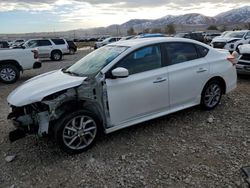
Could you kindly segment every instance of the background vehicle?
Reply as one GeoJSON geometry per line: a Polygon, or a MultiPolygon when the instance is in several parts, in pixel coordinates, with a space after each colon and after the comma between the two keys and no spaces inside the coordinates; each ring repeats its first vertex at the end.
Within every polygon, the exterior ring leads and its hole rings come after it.
{"type": "Polygon", "coordinates": [[[187,39],[169,38],[149,38],[137,40],[127,40],[108,45],[91,53],[70,67],[41,75],[30,80],[10,94],[7,100],[13,109],[8,118],[13,120],[18,127],[30,133],[36,133],[40,136],[53,135],[59,145],[69,153],[79,153],[91,147],[102,130],[108,133],[189,107],[200,104],[204,109],[211,110],[219,104],[222,95],[231,91],[236,87],[236,70],[233,63],[235,59],[227,50],[217,50],[202,43],[187,39]],[[26,111],[29,109],[28,113],[23,114],[18,112],[26,111]]]}
{"type": "Polygon", "coordinates": [[[25,40],[21,39],[17,39],[19,40],[16,40],[10,43],[10,47],[15,47],[19,46],[25,42],[25,40]]]}
{"type": "Polygon", "coordinates": [[[214,38],[211,43],[211,46],[215,48],[219,48],[226,49],[231,52],[236,51],[238,51],[238,47],[243,44],[246,44],[250,42],[250,31],[248,30],[242,30],[240,31],[235,31],[226,33],[224,36],[214,38]]]}
{"type": "Polygon", "coordinates": [[[134,39],[143,38],[147,38],[162,37],[167,37],[163,34],[159,33],[147,33],[145,34],[141,34],[134,37],[134,39]]]}
{"type": "Polygon", "coordinates": [[[20,76],[20,72],[23,72],[24,70],[40,68],[41,67],[41,63],[39,61],[38,56],[38,52],[37,50],[23,49],[7,49],[5,50],[0,50],[0,81],[4,83],[9,84],[16,82],[19,78],[20,76]]]}
{"type": "Polygon", "coordinates": [[[0,41],[0,48],[9,48],[9,43],[6,41],[0,41]]]}
{"type": "Polygon", "coordinates": [[[69,47],[69,54],[75,54],[77,50],[77,47],[75,43],[73,43],[75,42],[71,40],[67,40],[67,43],[69,47]]]}
{"type": "Polygon", "coordinates": [[[95,49],[99,48],[108,44],[119,41],[121,38],[122,37],[110,37],[108,38],[107,38],[100,42],[96,42],[94,46],[95,49]]]}
{"type": "Polygon", "coordinates": [[[206,34],[205,34],[204,38],[204,42],[208,44],[211,43],[212,40],[216,37],[221,36],[221,34],[219,33],[208,33],[206,34]]]}
{"type": "Polygon", "coordinates": [[[239,58],[237,65],[236,64],[237,72],[240,74],[249,74],[250,76],[250,44],[243,44],[245,45],[241,45],[238,47],[240,55],[239,58]]]}
{"type": "Polygon", "coordinates": [[[39,58],[49,58],[52,60],[56,61],[60,61],[62,58],[63,54],[65,54],[69,53],[69,47],[65,39],[31,39],[29,40],[23,44],[23,47],[26,48],[35,48],[38,50],[39,54],[39,58]]]}
{"type": "Polygon", "coordinates": [[[204,42],[204,37],[202,32],[190,32],[188,33],[180,33],[176,35],[175,36],[175,37],[184,38],[192,39],[200,42],[204,42]]]}

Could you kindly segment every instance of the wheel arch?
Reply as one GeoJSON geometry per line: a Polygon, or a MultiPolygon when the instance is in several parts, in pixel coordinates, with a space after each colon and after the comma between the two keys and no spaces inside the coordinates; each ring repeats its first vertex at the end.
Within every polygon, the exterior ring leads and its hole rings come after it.
{"type": "Polygon", "coordinates": [[[212,81],[219,81],[221,83],[223,91],[222,89],[222,93],[225,94],[226,94],[226,83],[224,79],[220,76],[215,76],[211,78],[205,83],[204,87],[203,85],[202,93],[203,93],[205,88],[209,82],[210,83],[212,81]]]}
{"type": "Polygon", "coordinates": [[[71,113],[78,110],[82,110],[83,109],[91,112],[95,114],[100,122],[101,122],[101,126],[104,132],[105,128],[105,118],[104,113],[102,109],[98,103],[96,102],[84,100],[80,100],[72,99],[73,100],[66,101],[59,106],[58,106],[56,110],[62,110],[64,111],[60,117],[59,116],[59,120],[62,116],[64,116],[69,113],[71,113]]]}
{"type": "Polygon", "coordinates": [[[51,51],[51,56],[54,52],[58,52],[62,54],[63,54],[62,51],[63,50],[58,49],[54,49],[51,51]]]}
{"type": "Polygon", "coordinates": [[[2,60],[0,61],[0,65],[5,65],[9,64],[13,65],[17,67],[19,71],[23,71],[23,67],[15,60],[10,59],[8,60],[2,60]]]}

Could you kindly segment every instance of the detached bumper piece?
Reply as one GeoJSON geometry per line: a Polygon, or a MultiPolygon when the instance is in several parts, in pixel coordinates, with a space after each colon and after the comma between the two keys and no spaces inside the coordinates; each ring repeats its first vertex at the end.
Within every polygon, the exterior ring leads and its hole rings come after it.
{"type": "Polygon", "coordinates": [[[33,69],[37,69],[42,67],[42,66],[41,62],[35,62],[33,65],[33,69]]]}

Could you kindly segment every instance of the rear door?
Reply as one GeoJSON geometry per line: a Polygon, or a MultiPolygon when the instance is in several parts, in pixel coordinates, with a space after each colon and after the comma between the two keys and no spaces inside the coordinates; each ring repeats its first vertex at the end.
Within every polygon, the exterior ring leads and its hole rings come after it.
{"type": "Polygon", "coordinates": [[[144,117],[163,111],[168,110],[169,105],[168,84],[168,78],[167,67],[163,67],[161,50],[159,45],[152,45],[139,49],[128,55],[122,60],[116,64],[116,65],[112,70],[117,67],[122,67],[128,69],[130,75],[126,78],[118,78],[114,79],[110,78],[106,79],[107,90],[108,96],[108,102],[111,121],[113,126],[135,121],[144,117]]]}
{"type": "Polygon", "coordinates": [[[202,46],[191,43],[178,42],[165,43],[165,49],[167,53],[168,57],[168,64],[169,82],[170,100],[170,104],[171,108],[181,108],[185,106],[188,106],[195,103],[199,103],[202,90],[209,76],[209,64],[204,57],[208,53],[208,49],[202,46]]]}

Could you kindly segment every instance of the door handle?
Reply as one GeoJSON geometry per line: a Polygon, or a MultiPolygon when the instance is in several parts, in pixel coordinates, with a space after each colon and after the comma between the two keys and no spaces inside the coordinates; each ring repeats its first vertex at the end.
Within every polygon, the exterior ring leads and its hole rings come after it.
{"type": "Polygon", "coordinates": [[[200,73],[205,72],[209,70],[205,68],[200,68],[195,72],[200,73]]]}
{"type": "Polygon", "coordinates": [[[167,80],[166,78],[158,78],[152,83],[159,83],[163,82],[167,80]]]}

